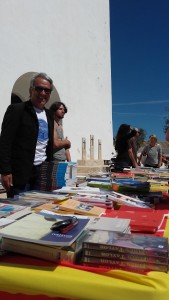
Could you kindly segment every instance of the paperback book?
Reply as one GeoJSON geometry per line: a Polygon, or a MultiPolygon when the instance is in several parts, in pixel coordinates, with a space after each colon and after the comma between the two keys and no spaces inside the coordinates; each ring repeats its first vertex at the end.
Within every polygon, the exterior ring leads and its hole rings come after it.
{"type": "Polygon", "coordinates": [[[70,194],[76,194],[80,192],[81,193],[86,193],[90,194],[88,193],[100,194],[100,192],[101,192],[99,188],[95,188],[87,186],[82,187],[70,186],[65,186],[60,189],[58,189],[55,191],[54,192],[70,194]]]}
{"type": "Polygon", "coordinates": [[[80,193],[78,194],[70,197],[73,198],[71,199],[77,200],[81,202],[90,203],[90,204],[103,207],[107,209],[108,208],[112,208],[113,206],[113,204],[111,200],[107,198],[107,195],[105,194],[86,194],[80,193]]]}
{"type": "Polygon", "coordinates": [[[10,203],[0,202],[0,212],[3,213],[4,213],[9,216],[11,214],[13,214],[17,212],[25,209],[25,206],[21,205],[18,205],[10,203]]]}
{"type": "Polygon", "coordinates": [[[1,249],[10,252],[20,253],[21,254],[39,258],[45,260],[57,262],[64,261],[71,263],[75,263],[76,252],[69,250],[67,250],[62,247],[58,247],[46,245],[24,241],[13,239],[8,238],[3,236],[1,244],[1,249]]]}
{"type": "Polygon", "coordinates": [[[102,258],[109,259],[112,261],[120,261],[118,260],[125,261],[132,261],[148,263],[155,264],[161,264],[167,266],[168,264],[168,259],[167,257],[163,257],[144,255],[137,254],[123,253],[110,251],[106,251],[102,250],[103,251],[92,249],[84,249],[83,252],[83,256],[86,257],[97,257],[102,258]]]}
{"type": "Polygon", "coordinates": [[[71,229],[66,233],[62,233],[58,230],[52,230],[52,225],[58,221],[62,221],[68,218],[65,216],[60,215],[53,217],[46,218],[45,216],[37,213],[32,213],[0,230],[0,235],[3,237],[35,243],[53,246],[69,246],[76,240],[86,227],[89,221],[89,218],[78,218],[78,224],[71,229]]]}
{"type": "Polygon", "coordinates": [[[153,233],[159,230],[161,227],[164,221],[166,221],[168,215],[164,214],[163,211],[149,210],[142,209],[141,211],[135,210],[123,210],[119,209],[121,210],[112,210],[108,216],[110,217],[108,218],[125,218],[130,219],[130,224],[131,232],[138,232],[153,233]]]}
{"type": "Polygon", "coordinates": [[[71,199],[67,199],[69,200],[66,200],[62,203],[59,206],[60,210],[67,211],[71,212],[75,214],[80,214],[90,216],[100,216],[105,213],[105,209],[97,206],[93,206],[93,205],[81,202],[77,200],[71,199]]]}
{"type": "Polygon", "coordinates": [[[110,230],[114,231],[123,232],[129,233],[130,232],[130,228],[129,223],[130,225],[130,219],[124,218],[117,218],[99,217],[90,217],[90,220],[87,226],[88,229],[91,230],[95,231],[96,230],[110,230]]]}
{"type": "Polygon", "coordinates": [[[97,265],[102,265],[106,267],[106,266],[119,269],[118,268],[129,271],[133,271],[133,269],[138,269],[138,274],[140,270],[140,273],[145,272],[153,271],[166,272],[167,274],[168,270],[168,265],[147,263],[148,262],[140,262],[128,260],[112,260],[105,258],[97,257],[93,257],[85,256],[82,258],[82,262],[91,266],[92,264],[97,265]]]}
{"type": "Polygon", "coordinates": [[[146,208],[150,208],[151,210],[152,206],[150,203],[146,203],[143,201],[139,199],[126,195],[124,195],[124,194],[113,191],[107,195],[108,199],[118,203],[124,204],[130,206],[146,208]]]}
{"type": "Polygon", "coordinates": [[[89,238],[83,243],[83,248],[90,249],[102,250],[111,251],[115,251],[120,253],[124,253],[137,254],[143,255],[158,256],[168,258],[168,238],[157,236],[153,236],[141,234],[130,234],[112,231],[96,230],[98,231],[93,232],[89,238]]]}

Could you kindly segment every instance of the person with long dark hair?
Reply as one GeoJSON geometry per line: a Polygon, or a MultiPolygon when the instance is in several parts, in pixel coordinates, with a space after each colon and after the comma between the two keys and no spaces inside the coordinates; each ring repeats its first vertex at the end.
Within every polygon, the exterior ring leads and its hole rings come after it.
{"type": "Polygon", "coordinates": [[[62,120],[67,112],[68,110],[66,106],[63,102],[59,102],[55,101],[50,107],[50,111],[52,111],[54,118],[54,139],[57,147],[55,147],[53,155],[54,157],[55,162],[58,162],[71,161],[70,151],[69,150],[71,146],[71,142],[66,138],[64,138],[64,134],[63,129],[62,120]]]}
{"type": "Polygon", "coordinates": [[[133,129],[131,129],[130,125],[126,124],[121,124],[118,130],[115,141],[115,149],[117,153],[117,156],[115,162],[115,169],[119,169],[120,170],[126,167],[132,167],[130,166],[136,167],[138,166],[132,150],[132,146],[129,140],[137,134],[137,130],[133,129]]]}

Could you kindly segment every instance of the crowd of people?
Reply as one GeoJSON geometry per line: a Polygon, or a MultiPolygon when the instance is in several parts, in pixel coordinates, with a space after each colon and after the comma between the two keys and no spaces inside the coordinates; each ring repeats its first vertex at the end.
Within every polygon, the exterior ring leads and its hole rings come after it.
{"type": "Polygon", "coordinates": [[[0,140],[0,166],[1,182],[7,193],[7,197],[13,198],[16,195],[27,190],[37,189],[39,185],[40,175],[40,170],[41,166],[44,161],[70,161],[71,159],[69,150],[71,146],[71,142],[63,136],[62,120],[67,112],[67,107],[61,102],[57,102],[53,103],[50,109],[45,108],[46,103],[49,101],[53,88],[53,81],[46,73],[37,73],[32,79],[30,83],[29,94],[29,99],[24,102],[9,105],[4,115],[1,131],[0,140]]]}
{"type": "MultiPolygon", "coordinates": [[[[49,100],[53,89],[53,81],[46,73],[38,73],[31,79],[29,91],[29,98],[26,102],[17,103],[9,105],[4,115],[1,128],[0,143],[0,166],[1,182],[7,193],[7,197],[13,198],[16,195],[27,190],[33,190],[38,188],[40,177],[40,169],[43,163],[54,161],[58,164],[60,162],[71,161],[70,149],[71,143],[68,139],[64,137],[62,121],[67,111],[66,105],[62,102],[54,102],[48,110],[45,106],[49,100]]],[[[138,158],[138,146],[137,139],[141,132],[136,128],[132,128],[127,124],[121,124],[118,130],[115,140],[115,149],[117,153],[115,161],[115,169],[119,170],[130,166],[135,168],[141,164],[143,157],[145,158],[144,166],[148,167],[159,168],[162,163],[162,150],[160,144],[158,144],[156,135],[152,134],[149,138],[149,142],[143,149],[138,158]]],[[[169,128],[166,133],[166,140],[169,141],[169,128]]]]}
{"type": "MultiPolygon", "coordinates": [[[[146,167],[159,168],[162,166],[162,163],[168,164],[167,160],[163,155],[161,146],[158,142],[157,137],[155,134],[150,135],[147,144],[143,148],[140,154],[138,154],[138,143],[137,141],[140,134],[140,130],[136,128],[131,128],[131,126],[127,124],[121,124],[118,130],[115,140],[115,149],[117,154],[114,163],[114,168],[117,170],[121,170],[126,167],[131,167],[135,168],[142,165],[146,167]]],[[[169,128],[166,132],[166,140],[169,141],[169,128]]]]}

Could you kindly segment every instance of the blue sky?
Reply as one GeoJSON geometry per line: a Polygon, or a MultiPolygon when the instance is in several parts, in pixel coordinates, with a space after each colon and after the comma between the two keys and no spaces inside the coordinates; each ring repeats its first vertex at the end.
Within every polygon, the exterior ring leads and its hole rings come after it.
{"type": "Polygon", "coordinates": [[[147,138],[152,133],[156,134],[160,141],[165,140],[165,135],[163,130],[164,124],[164,117],[169,114],[166,109],[169,109],[169,0],[110,0],[110,17],[111,39],[112,82],[112,101],[113,123],[113,132],[115,137],[119,126],[123,123],[127,123],[134,127],[143,128],[147,134],[147,138]]]}

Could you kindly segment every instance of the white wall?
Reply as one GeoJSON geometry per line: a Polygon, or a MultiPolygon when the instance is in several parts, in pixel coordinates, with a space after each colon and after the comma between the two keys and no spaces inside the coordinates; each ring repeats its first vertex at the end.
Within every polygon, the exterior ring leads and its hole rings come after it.
{"type": "MultiPolygon", "coordinates": [[[[60,98],[68,107],[68,113],[63,121],[65,134],[72,142],[72,147],[71,152],[73,160],[81,159],[81,141],[82,137],[86,137],[87,141],[87,153],[89,158],[89,138],[92,133],[95,137],[95,144],[97,144],[97,139],[102,139],[102,153],[103,159],[110,159],[113,148],[111,88],[110,55],[109,10],[109,0],[47,0],[0,0],[0,81],[1,85],[0,92],[1,103],[0,118],[1,123],[5,110],[10,103],[11,91],[16,80],[23,74],[29,72],[45,72],[54,79],[54,84],[59,94],[60,98]]],[[[95,147],[95,157],[97,160],[97,147],[95,147]]]]}

